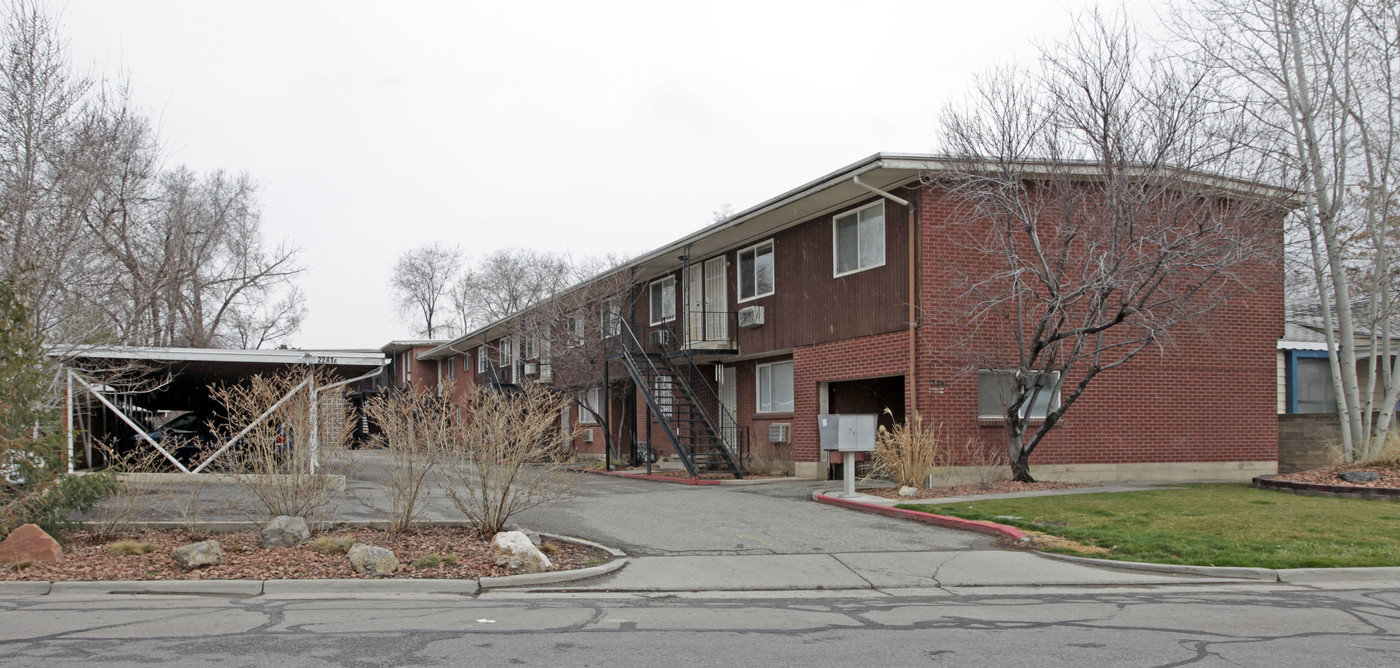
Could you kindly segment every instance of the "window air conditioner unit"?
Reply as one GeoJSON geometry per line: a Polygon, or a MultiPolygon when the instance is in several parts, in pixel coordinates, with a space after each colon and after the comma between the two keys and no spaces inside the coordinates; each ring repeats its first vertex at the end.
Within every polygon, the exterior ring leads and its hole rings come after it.
{"type": "Polygon", "coordinates": [[[769,426],[769,441],[773,443],[786,443],[790,442],[791,436],[791,423],[771,423],[769,426]]]}
{"type": "Polygon", "coordinates": [[[670,343],[669,331],[665,330],[655,330],[650,333],[650,343],[654,346],[666,346],[670,343]]]}
{"type": "Polygon", "coordinates": [[[533,363],[525,363],[524,366],[524,374],[529,375],[537,374],[538,368],[537,364],[533,363]]]}
{"type": "Polygon", "coordinates": [[[755,328],[761,326],[765,323],[764,313],[764,306],[749,306],[739,310],[737,319],[738,325],[742,328],[755,328]]]}
{"type": "Polygon", "coordinates": [[[583,443],[594,443],[594,430],[590,428],[583,430],[583,443]]]}

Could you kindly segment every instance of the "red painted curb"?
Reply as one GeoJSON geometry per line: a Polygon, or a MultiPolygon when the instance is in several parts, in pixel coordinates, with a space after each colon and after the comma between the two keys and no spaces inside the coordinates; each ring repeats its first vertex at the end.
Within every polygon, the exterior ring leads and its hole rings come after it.
{"type": "Polygon", "coordinates": [[[702,486],[721,485],[721,480],[709,480],[638,474],[592,469],[570,468],[571,471],[651,481],[658,482],[690,485],[695,486],[702,486]]]}
{"type": "Polygon", "coordinates": [[[815,497],[816,502],[867,512],[951,528],[971,530],[1007,538],[1018,541],[1028,540],[1028,536],[1017,528],[984,521],[978,521],[903,509],[833,497],[818,493],[815,497]]]}

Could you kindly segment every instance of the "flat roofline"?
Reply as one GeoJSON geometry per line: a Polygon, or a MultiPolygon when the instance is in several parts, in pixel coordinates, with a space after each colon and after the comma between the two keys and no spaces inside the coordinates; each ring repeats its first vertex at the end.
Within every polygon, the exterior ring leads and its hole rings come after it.
{"type": "MultiPolygon", "coordinates": [[[[919,173],[948,171],[956,158],[944,155],[890,152],[881,152],[870,155],[746,209],[604,271],[564,290],[565,294],[632,267],[643,266],[656,259],[678,251],[686,246],[717,232],[740,225],[768,212],[877,169],[886,169],[919,173]]],[[[1285,198],[1295,207],[1303,203],[1296,192],[1269,185],[1221,175],[1187,171],[1186,180],[1218,188],[1235,194],[1285,198]]],[[[472,347],[485,344],[492,330],[509,322],[530,309],[526,308],[508,315],[440,345],[416,356],[420,360],[432,360],[464,353],[457,346],[472,347]],[[468,344],[469,340],[478,338],[480,342],[468,344]]],[[[1016,164],[1024,167],[1027,175],[1047,175],[1054,172],[1090,179],[1103,170],[1096,161],[1024,161],[1016,164]]]]}
{"type": "Polygon", "coordinates": [[[61,359],[122,359],[167,362],[234,362],[268,364],[307,364],[372,367],[385,365],[387,361],[379,350],[365,349],[340,350],[330,349],[215,349],[58,345],[49,348],[45,353],[50,357],[61,359]]]}

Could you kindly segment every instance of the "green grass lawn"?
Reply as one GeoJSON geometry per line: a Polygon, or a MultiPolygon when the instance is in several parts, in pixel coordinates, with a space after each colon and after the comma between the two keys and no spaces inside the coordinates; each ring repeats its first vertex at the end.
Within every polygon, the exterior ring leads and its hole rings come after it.
{"type": "MultiPolygon", "coordinates": [[[[1107,553],[1088,555],[1101,558],[1171,564],[1283,568],[1400,566],[1400,503],[1392,501],[1321,498],[1254,489],[1244,484],[1190,484],[1182,488],[1120,493],[1096,493],[967,502],[955,504],[905,504],[902,508],[969,519],[989,521],[1062,537],[1086,545],[1110,548],[1107,553]]],[[[1068,549],[1046,548],[1051,551],[1075,553],[1068,549]]]]}

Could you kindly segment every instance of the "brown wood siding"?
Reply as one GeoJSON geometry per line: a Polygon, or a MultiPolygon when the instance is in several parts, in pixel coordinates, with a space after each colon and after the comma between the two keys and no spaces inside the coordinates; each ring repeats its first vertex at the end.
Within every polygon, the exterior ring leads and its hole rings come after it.
{"type": "Polygon", "coordinates": [[[730,302],[733,310],[755,305],[765,306],[765,324],[761,327],[739,330],[740,353],[746,355],[892,331],[907,326],[908,208],[888,200],[884,201],[885,265],[834,278],[833,223],[835,217],[883,199],[876,196],[855,205],[785,230],[774,236],[775,294],[739,303],[737,279],[738,273],[737,251],[728,253],[730,302]]]}

